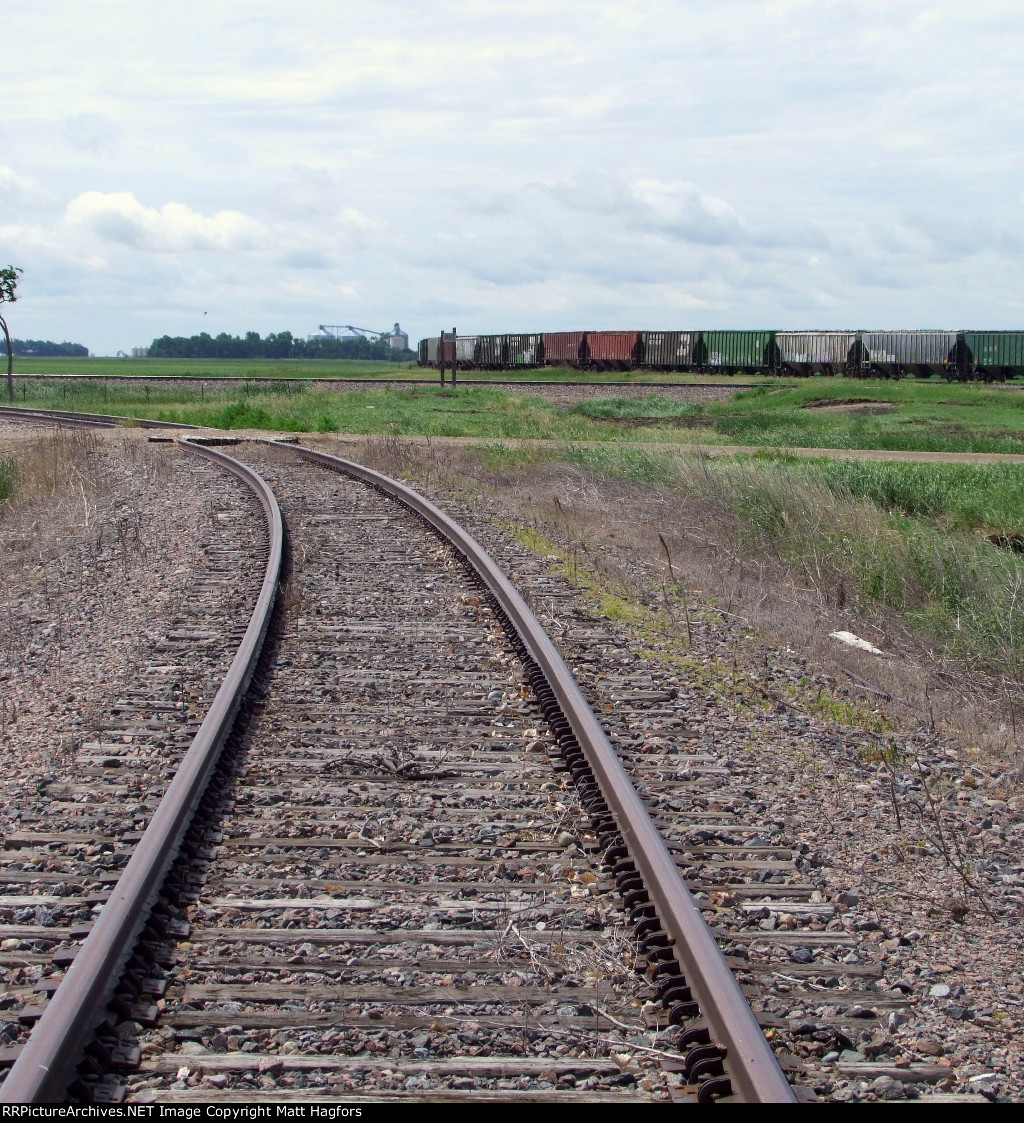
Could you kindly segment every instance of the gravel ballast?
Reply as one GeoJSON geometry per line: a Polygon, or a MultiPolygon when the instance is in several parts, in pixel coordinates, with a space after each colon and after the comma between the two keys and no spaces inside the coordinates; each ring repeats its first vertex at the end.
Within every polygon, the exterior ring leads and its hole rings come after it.
{"type": "Polygon", "coordinates": [[[151,446],[140,432],[28,431],[20,425],[16,433],[0,430],[0,438],[17,460],[19,481],[0,521],[5,584],[0,614],[0,766],[0,814],[5,846],[0,867],[0,961],[5,987],[3,1038],[8,1045],[26,1039],[29,1020],[21,1014],[39,1001],[38,987],[55,985],[64,968],[51,957],[70,947],[69,929],[94,919],[99,906],[87,898],[108,891],[194,735],[230,663],[262,577],[265,537],[261,512],[243,484],[198,457],[164,444],[151,446]]]}
{"type": "MultiPolygon", "coordinates": [[[[941,739],[924,723],[894,729],[881,709],[828,703],[847,697],[832,678],[793,651],[772,645],[736,619],[694,596],[685,621],[665,622],[661,594],[637,566],[632,578],[647,589],[624,619],[611,619],[598,590],[568,580],[564,554],[537,555],[513,537],[516,510],[437,489],[431,497],[475,534],[529,599],[617,744],[637,744],[655,759],[661,719],[615,708],[623,691],[665,693],[692,733],[692,747],[716,761],[719,773],[673,776],[663,789],[649,782],[642,793],[654,813],[662,803],[758,822],[758,846],[789,850],[809,890],[800,911],[782,912],[748,894],[716,894],[700,904],[769,1025],[768,1036],[797,1080],[828,1101],[889,1101],[940,1098],[1018,1102],[1024,1093],[1020,974],[1024,809],[1015,765],[941,739]],[[814,969],[827,959],[847,965],[848,975],[814,969]]],[[[251,532],[251,507],[237,484],[229,499],[213,498],[214,469],[163,446],[157,453],[136,433],[98,439],[79,493],[70,484],[53,504],[40,498],[11,509],[0,524],[8,580],[0,627],[0,678],[5,686],[0,745],[5,835],[59,821],[63,804],[80,797],[54,786],[68,782],[86,743],[102,745],[112,701],[130,699],[141,674],[162,666],[160,645],[185,610],[195,611],[197,585],[225,590],[208,606],[210,631],[232,617],[249,593],[220,579],[229,561],[260,554],[251,532]]],[[[226,647],[176,676],[167,702],[187,715],[200,714],[231,654],[226,647]]],[[[7,988],[27,991],[49,968],[35,961],[50,944],[18,939],[3,946],[7,988]]],[[[73,921],[39,905],[31,916],[39,924],[73,921]]],[[[2,923],[28,923],[30,917],[11,908],[2,923]]],[[[22,864],[19,875],[48,869],[51,863],[22,864]]],[[[703,870],[696,858],[687,876],[699,881],[703,870]]],[[[176,751],[154,741],[153,753],[176,751]]]]}
{"type": "MultiPolygon", "coordinates": [[[[1013,761],[987,760],[979,749],[943,741],[926,726],[888,730],[887,714],[854,699],[832,709],[844,720],[827,720],[828,700],[853,696],[790,649],[772,646],[736,619],[699,600],[689,603],[690,644],[681,618],[664,634],[663,594],[640,565],[631,566],[639,600],[629,622],[609,619],[596,592],[565,579],[569,549],[542,558],[510,537],[507,529],[523,508],[510,503],[505,513],[492,488],[486,500],[437,488],[432,497],[479,538],[534,606],[615,741],[629,731],[615,726],[613,696],[627,690],[673,692],[697,738],[693,746],[715,757],[729,776],[709,787],[696,781],[688,798],[695,810],[730,808],[763,824],[765,845],[790,847],[813,892],[807,905],[820,913],[812,928],[852,943],[838,951],[781,942],[793,917],[721,894],[705,914],[728,953],[749,959],[752,969],[739,977],[760,990],[754,1008],[779,1019],[767,1032],[791,1072],[821,1098],[835,1101],[958,1098],[1017,1102],[1024,1093],[1024,1046],[1022,1042],[1021,915],[1024,898],[1024,803],[1013,761]],[[814,963],[826,957],[849,964],[852,974],[838,979],[814,975],[814,963]]],[[[644,792],[651,807],[669,793],[644,792]]],[[[656,739],[658,719],[651,720],[649,735],[656,739]]]]}

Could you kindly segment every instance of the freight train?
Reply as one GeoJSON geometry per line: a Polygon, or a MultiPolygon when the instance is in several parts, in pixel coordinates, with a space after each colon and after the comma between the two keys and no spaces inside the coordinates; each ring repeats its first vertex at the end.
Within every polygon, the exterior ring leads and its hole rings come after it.
{"type": "Polygon", "coordinates": [[[744,330],[736,331],[589,331],[492,335],[448,335],[419,341],[418,358],[420,367],[451,368],[453,357],[459,370],[517,370],[544,367],[569,367],[584,370],[621,370],[680,371],[727,374],[809,375],[814,374],[893,378],[939,374],[951,381],[1000,381],[1024,374],[1024,331],[983,331],[909,330],[881,331],[800,331],[744,330]]]}

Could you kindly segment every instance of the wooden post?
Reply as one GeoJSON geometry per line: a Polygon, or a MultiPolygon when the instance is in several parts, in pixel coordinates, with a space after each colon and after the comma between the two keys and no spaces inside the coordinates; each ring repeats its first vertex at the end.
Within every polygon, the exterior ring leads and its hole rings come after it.
{"type": "Polygon", "coordinates": [[[451,373],[453,388],[456,384],[457,360],[457,330],[453,325],[452,334],[452,341],[453,347],[451,373]]]}
{"type": "Polygon", "coordinates": [[[444,353],[445,333],[443,328],[440,333],[438,353],[438,363],[440,378],[440,384],[443,389],[445,382],[445,362],[444,353]]]}

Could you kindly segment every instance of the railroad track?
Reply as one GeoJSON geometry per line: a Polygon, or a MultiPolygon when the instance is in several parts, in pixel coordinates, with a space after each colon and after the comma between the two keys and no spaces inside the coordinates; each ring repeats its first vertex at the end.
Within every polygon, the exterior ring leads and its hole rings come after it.
{"type": "MultiPolygon", "coordinates": [[[[260,583],[245,576],[264,567],[267,544],[252,491],[232,475],[201,461],[189,467],[189,483],[202,493],[210,519],[193,543],[189,571],[191,599],[173,599],[158,628],[133,633],[123,651],[124,670],[107,680],[115,692],[100,715],[86,715],[76,728],[61,727],[62,750],[57,748],[57,729],[52,730],[53,758],[45,770],[27,761],[21,777],[30,784],[22,805],[15,808],[15,828],[5,831],[0,859],[0,969],[3,973],[3,1046],[0,1063],[12,1063],[100,909],[104,908],[208,711],[242,636],[237,623],[251,612],[260,583]]],[[[92,565],[103,562],[94,531],[92,565]]],[[[12,720],[12,707],[5,696],[5,719],[12,720]]],[[[17,738],[18,724],[4,731],[17,738]]],[[[87,586],[79,595],[94,595],[87,586]]]]}
{"type": "MultiPolygon", "coordinates": [[[[792,1100],[793,1095],[733,975],[757,983],[745,945],[767,937],[762,913],[788,918],[775,943],[830,944],[795,860],[729,806],[713,808],[705,792],[720,782],[717,761],[691,748],[684,721],[671,697],[626,695],[602,719],[616,741],[616,752],[528,609],[467,536],[422,500],[374,474],[296,450],[248,445],[232,451],[257,466],[282,504],[290,536],[283,593],[274,616],[254,615],[229,678],[247,684],[264,629],[271,635],[230,738],[237,698],[222,691],[89,934],[20,932],[18,951],[52,958],[40,994],[53,994],[2,1089],[7,1101],[75,1097],[175,1100],[278,1096],[492,1100],[792,1100]],[[715,908],[711,894],[728,895],[740,922],[724,930],[733,961],[723,958],[698,910],[715,908]],[[652,756],[642,724],[666,712],[680,727],[652,756]],[[74,1070],[105,998],[116,992],[111,1015],[82,1070],[74,1070]]],[[[274,496],[251,474],[270,528],[261,607],[268,610],[280,559],[274,496]]]]}
{"type": "Polygon", "coordinates": [[[0,419],[18,422],[91,428],[115,428],[119,426],[130,425],[148,429],[194,429],[199,427],[192,425],[167,422],[143,418],[134,418],[117,415],[95,414],[27,407],[0,406],[0,419]]]}

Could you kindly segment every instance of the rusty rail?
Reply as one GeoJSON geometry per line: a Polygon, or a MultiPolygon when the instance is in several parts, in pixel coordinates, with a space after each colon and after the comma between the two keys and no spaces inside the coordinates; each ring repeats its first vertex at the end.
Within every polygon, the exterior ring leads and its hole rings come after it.
{"type": "Polygon", "coordinates": [[[191,424],[168,422],[150,419],[119,415],[94,414],[71,411],[52,410],[36,407],[20,407],[5,405],[0,407],[0,417],[27,420],[39,420],[58,425],[63,424],[104,428],[112,428],[130,423],[141,428],[154,429],[196,429],[201,427],[191,424]]]}
{"type": "Polygon", "coordinates": [[[269,549],[263,584],[245,634],[223,682],[201,726],[110,897],[0,1089],[0,1103],[47,1103],[63,1100],[88,1041],[103,1018],[138,937],[147,922],[165,876],[175,856],[213,771],[257,662],[273,608],[283,552],[283,529],[280,511],[272,491],[255,471],[218,451],[181,440],[183,446],[218,463],[251,487],[261,502],[268,524],[269,549]]]}
{"type": "Polygon", "coordinates": [[[718,1046],[731,1089],[738,1099],[750,1102],[796,1102],[795,1096],[698,907],[616,753],[563,660],[526,603],[484,549],[466,531],[419,494],[395,480],[357,464],[303,447],[289,446],[298,455],[358,479],[388,494],[421,516],[454,547],[489,590],[546,680],[586,759],[653,905],[707,1026],[711,1046],[718,1046]]]}
{"type": "MultiPolygon", "coordinates": [[[[643,900],[649,900],[667,942],[698,1005],[703,1033],[714,1056],[700,1062],[725,1074],[721,1080],[706,1080],[704,1087],[749,1102],[795,1102],[794,1095],[680,873],[605,734],[560,655],[514,587],[475,540],[434,505],[403,484],[364,467],[314,450],[290,446],[297,455],[353,477],[387,494],[425,519],[455,550],[496,603],[499,616],[511,629],[546,712],[557,706],[556,730],[563,745],[569,729],[614,819],[616,831],[644,883],[643,900]]],[[[255,472],[217,450],[184,440],[180,444],[227,467],[257,491],[270,525],[270,551],[262,589],[244,639],[210,710],[118,884],[0,1090],[0,1103],[54,1102],[64,1096],[89,1038],[101,1020],[212,772],[254,668],[268,624],[281,563],[283,535],[280,512],[269,488],[255,472]]]]}

